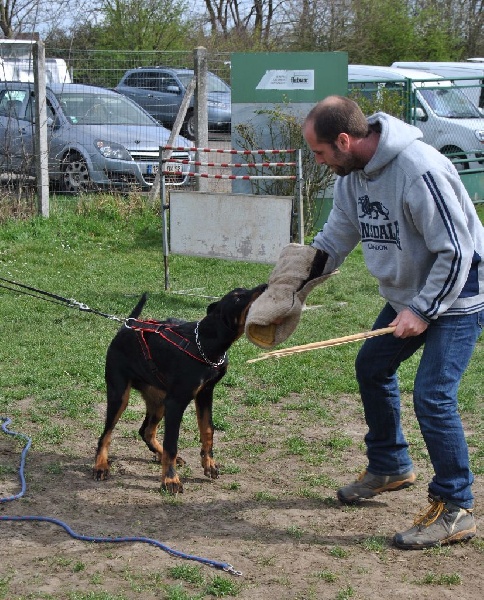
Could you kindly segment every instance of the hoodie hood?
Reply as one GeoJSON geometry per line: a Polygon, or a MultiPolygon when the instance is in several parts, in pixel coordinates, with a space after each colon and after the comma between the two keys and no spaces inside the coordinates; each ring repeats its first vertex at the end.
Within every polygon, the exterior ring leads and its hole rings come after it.
{"type": "Polygon", "coordinates": [[[392,116],[382,112],[378,112],[368,118],[369,126],[379,124],[381,129],[380,139],[375,153],[364,169],[364,173],[369,176],[379,171],[389,163],[414,141],[423,137],[422,132],[416,127],[408,124],[392,116]]]}

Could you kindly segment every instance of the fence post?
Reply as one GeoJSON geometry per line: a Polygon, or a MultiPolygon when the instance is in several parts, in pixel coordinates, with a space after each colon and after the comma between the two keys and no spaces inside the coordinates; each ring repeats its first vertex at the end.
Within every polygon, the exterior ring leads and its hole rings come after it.
{"type": "Polygon", "coordinates": [[[297,166],[296,168],[297,178],[296,186],[298,202],[298,213],[299,243],[303,245],[304,243],[304,233],[305,229],[304,216],[304,184],[302,164],[302,153],[301,149],[298,149],[296,158],[297,166]]]}
{"type": "MultiPolygon", "coordinates": [[[[175,138],[177,138],[180,132],[184,120],[186,116],[188,104],[189,104],[194,93],[196,81],[194,76],[190,81],[187,87],[179,110],[171,131],[166,145],[171,146],[175,145],[175,138]]],[[[155,200],[159,197],[160,191],[160,179],[161,173],[164,167],[164,159],[170,159],[172,152],[171,150],[162,152],[160,148],[159,172],[155,176],[153,184],[148,196],[150,204],[154,204],[155,200]]]]}
{"type": "Polygon", "coordinates": [[[47,122],[46,99],[45,54],[45,49],[42,41],[38,40],[32,47],[34,72],[35,113],[34,139],[36,152],[35,157],[36,181],[38,210],[39,215],[49,217],[49,185],[48,162],[47,122]]]}
{"type": "MultiPolygon", "coordinates": [[[[194,108],[195,112],[196,147],[208,148],[208,117],[207,94],[207,50],[203,47],[199,47],[194,49],[194,71],[196,79],[196,85],[195,104],[194,108]]],[[[197,176],[196,187],[197,191],[207,191],[208,187],[208,182],[197,176]]],[[[198,161],[203,160],[198,151],[195,159],[198,161]]]]}

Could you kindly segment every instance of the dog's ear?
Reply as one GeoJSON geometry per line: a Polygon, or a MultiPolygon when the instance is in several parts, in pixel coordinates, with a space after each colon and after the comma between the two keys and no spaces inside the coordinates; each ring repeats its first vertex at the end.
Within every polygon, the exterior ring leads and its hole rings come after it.
{"type": "Polygon", "coordinates": [[[217,301],[208,305],[206,312],[207,314],[208,315],[214,311],[218,303],[218,301],[217,301]]]}

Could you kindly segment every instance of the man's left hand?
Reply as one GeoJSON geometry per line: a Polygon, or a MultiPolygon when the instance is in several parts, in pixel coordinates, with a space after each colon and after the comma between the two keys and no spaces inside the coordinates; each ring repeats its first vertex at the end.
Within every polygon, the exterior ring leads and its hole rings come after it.
{"type": "Polygon", "coordinates": [[[388,325],[397,327],[393,333],[394,337],[403,338],[416,336],[424,332],[427,328],[428,324],[415,315],[410,309],[403,309],[391,323],[388,325]]]}

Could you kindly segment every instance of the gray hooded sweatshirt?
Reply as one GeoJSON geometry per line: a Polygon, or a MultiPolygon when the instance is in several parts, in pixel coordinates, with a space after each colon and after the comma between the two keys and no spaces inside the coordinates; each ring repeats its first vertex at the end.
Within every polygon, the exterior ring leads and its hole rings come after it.
{"type": "Polygon", "coordinates": [[[471,200],[456,170],[450,161],[435,149],[420,140],[422,135],[419,129],[384,113],[377,113],[368,119],[370,124],[380,123],[381,130],[380,139],[375,153],[365,168],[336,179],[333,206],[324,228],[316,235],[312,245],[328,253],[330,257],[324,271],[328,272],[340,266],[354,247],[361,241],[365,263],[371,274],[378,279],[380,293],[398,313],[406,306],[427,323],[443,314],[452,315],[471,313],[484,310],[484,230],[471,200]]]}

